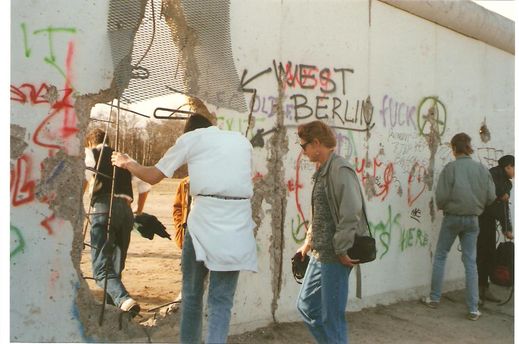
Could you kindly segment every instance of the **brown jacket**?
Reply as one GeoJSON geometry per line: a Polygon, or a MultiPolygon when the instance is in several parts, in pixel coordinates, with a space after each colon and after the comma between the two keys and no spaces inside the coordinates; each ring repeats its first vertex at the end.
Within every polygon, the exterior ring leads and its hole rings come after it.
{"type": "Polygon", "coordinates": [[[173,221],[175,229],[175,240],[179,248],[182,250],[185,231],[185,227],[187,226],[187,219],[189,211],[189,204],[190,200],[189,193],[189,176],[180,181],[175,198],[173,206],[173,221]]]}

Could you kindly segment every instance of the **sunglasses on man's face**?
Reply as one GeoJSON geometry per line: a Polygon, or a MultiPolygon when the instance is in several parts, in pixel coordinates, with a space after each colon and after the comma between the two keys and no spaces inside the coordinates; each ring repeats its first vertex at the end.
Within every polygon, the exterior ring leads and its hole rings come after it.
{"type": "Polygon", "coordinates": [[[306,150],[306,146],[311,142],[307,142],[303,144],[300,144],[300,145],[304,152],[306,150]]]}

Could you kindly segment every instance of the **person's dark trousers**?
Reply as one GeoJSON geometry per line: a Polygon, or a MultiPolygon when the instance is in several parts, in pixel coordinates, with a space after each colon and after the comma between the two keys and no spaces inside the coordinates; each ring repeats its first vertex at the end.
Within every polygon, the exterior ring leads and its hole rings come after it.
{"type": "Polygon", "coordinates": [[[91,216],[91,228],[90,232],[91,242],[91,253],[93,277],[100,288],[104,288],[104,281],[106,274],[108,275],[107,290],[107,294],[113,301],[117,307],[130,297],[126,289],[121,280],[121,274],[124,269],[126,257],[130,242],[131,231],[133,227],[133,214],[131,209],[126,200],[121,198],[114,198],[112,208],[112,215],[111,222],[112,232],[110,236],[110,242],[108,242],[107,237],[108,216],[110,200],[110,195],[99,198],[93,205],[93,213],[91,216]],[[110,261],[108,271],[106,271],[106,266],[109,259],[110,261]]]}
{"type": "Polygon", "coordinates": [[[489,279],[492,269],[495,265],[496,253],[496,220],[493,214],[487,209],[478,217],[480,230],[477,242],[477,259],[478,281],[479,287],[489,287],[489,279]]]}

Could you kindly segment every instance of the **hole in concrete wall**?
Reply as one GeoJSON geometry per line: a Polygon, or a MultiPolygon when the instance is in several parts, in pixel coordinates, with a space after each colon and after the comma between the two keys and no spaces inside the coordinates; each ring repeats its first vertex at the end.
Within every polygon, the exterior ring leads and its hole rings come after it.
{"type": "MultiPolygon", "coordinates": [[[[155,216],[166,228],[166,232],[171,235],[171,240],[155,235],[150,239],[143,236],[135,226],[131,233],[130,240],[125,267],[121,279],[131,297],[141,305],[141,312],[133,321],[146,325],[153,325],[156,319],[176,311],[178,304],[172,302],[176,300],[181,290],[180,250],[175,243],[175,229],[172,213],[173,204],[180,178],[187,176],[187,167],[185,166],[175,172],[174,178],[167,178],[152,187],[146,197],[143,212],[155,216]]],[[[156,108],[176,108],[185,103],[185,97],[175,94],[132,105],[119,105],[126,110],[119,110],[119,127],[118,150],[127,154],[143,165],[148,166],[154,165],[183,132],[185,120],[148,119],[138,114],[151,116],[156,108]]],[[[108,133],[108,137],[111,147],[115,149],[117,108],[107,102],[93,106],[86,134],[95,128],[99,128],[108,133]]],[[[95,300],[102,305],[103,289],[93,280],[91,252],[91,226],[85,217],[84,229],[84,245],[81,254],[81,271],[95,300]]],[[[86,190],[83,196],[85,214],[91,214],[97,211],[90,206],[92,187],[86,190]]],[[[134,179],[133,188],[134,199],[131,205],[133,212],[137,210],[139,193],[134,179]]]]}
{"type": "Polygon", "coordinates": [[[489,142],[491,138],[491,135],[489,130],[486,124],[486,117],[485,119],[481,126],[479,131],[480,137],[482,142],[485,143],[489,142]]]}
{"type": "MultiPolygon", "coordinates": [[[[208,13],[205,5],[193,0],[184,1],[140,0],[110,0],[107,31],[110,45],[114,72],[114,78],[111,88],[102,95],[85,97],[88,104],[113,99],[117,93],[126,108],[150,116],[157,107],[177,108],[178,101],[167,97],[175,97],[174,90],[198,96],[211,103],[242,111],[246,109],[243,93],[239,92],[240,80],[236,72],[230,43],[229,18],[230,1],[215,2],[208,13]],[[217,68],[213,68],[215,59],[220,61],[217,68]],[[199,32],[192,29],[198,26],[203,27],[199,32]],[[207,71],[199,76],[199,70],[207,71]]],[[[167,307],[156,308],[175,300],[180,290],[180,251],[172,241],[155,236],[152,241],[142,237],[137,231],[132,231],[125,270],[122,275],[122,280],[131,296],[141,304],[141,317],[134,320],[152,326],[156,314],[164,314],[167,307]]],[[[183,128],[183,121],[142,122],[135,114],[128,111],[121,111],[121,126],[122,130],[119,150],[127,153],[144,165],[153,165],[173,143],[177,135],[183,128]]],[[[145,204],[144,211],[156,216],[166,226],[166,230],[173,236],[172,206],[178,180],[164,180],[152,188],[145,204]]],[[[119,335],[109,328],[117,328],[114,308],[107,307],[112,323],[108,323],[109,329],[89,326],[99,316],[99,307],[90,305],[91,298],[85,297],[83,287],[78,297],[83,323],[89,332],[98,336],[122,340],[131,334],[129,329],[119,335]]],[[[79,252],[81,256],[80,268],[83,276],[92,277],[90,251],[88,246],[79,252]]],[[[107,104],[103,103],[92,107],[89,117],[107,119],[112,110],[107,104]]],[[[94,299],[101,303],[103,290],[92,280],[86,280],[94,299]]],[[[88,129],[98,126],[106,129],[106,123],[91,120],[88,129]]],[[[188,171],[184,167],[173,176],[179,178],[188,171]]],[[[109,127],[108,131],[113,143],[115,129],[109,127]]],[[[84,197],[85,212],[88,212],[89,197],[84,197]]],[[[169,328],[157,325],[156,330],[170,332],[169,328]]],[[[87,230],[84,241],[90,242],[90,234],[87,230]]]]}

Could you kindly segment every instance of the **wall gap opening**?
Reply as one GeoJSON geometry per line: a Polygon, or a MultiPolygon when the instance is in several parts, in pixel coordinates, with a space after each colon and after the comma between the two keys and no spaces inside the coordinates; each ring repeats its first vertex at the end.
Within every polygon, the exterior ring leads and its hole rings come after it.
{"type": "MultiPolygon", "coordinates": [[[[144,204],[143,213],[155,216],[166,227],[165,231],[171,236],[171,240],[155,235],[150,239],[139,232],[135,224],[131,233],[125,266],[121,279],[131,297],[142,306],[139,314],[132,321],[148,328],[153,327],[172,314],[176,314],[180,304],[176,302],[181,290],[181,274],[180,265],[181,251],[175,243],[175,226],[172,215],[173,205],[179,181],[187,175],[187,166],[182,166],[171,179],[167,178],[150,188],[144,204]]],[[[172,94],[133,104],[121,104],[119,112],[119,150],[129,155],[144,166],[154,165],[175,142],[182,133],[187,115],[173,115],[171,110],[182,107],[186,100],[182,94],[172,94]],[[151,118],[146,118],[141,113],[151,118]]],[[[108,138],[111,147],[115,147],[116,119],[117,106],[109,103],[98,103],[90,109],[90,118],[86,131],[86,135],[96,127],[108,133],[108,138]]],[[[98,318],[103,297],[103,288],[97,285],[93,277],[92,269],[90,223],[83,226],[85,244],[81,253],[80,270],[96,303],[98,311],[91,315],[98,318]]],[[[95,209],[89,207],[92,191],[90,186],[83,195],[84,214],[95,214],[95,209]]],[[[138,181],[132,180],[134,199],[131,205],[132,211],[136,212],[139,195],[138,181]]],[[[107,306],[105,312],[116,311],[112,306],[107,306]]]]}

